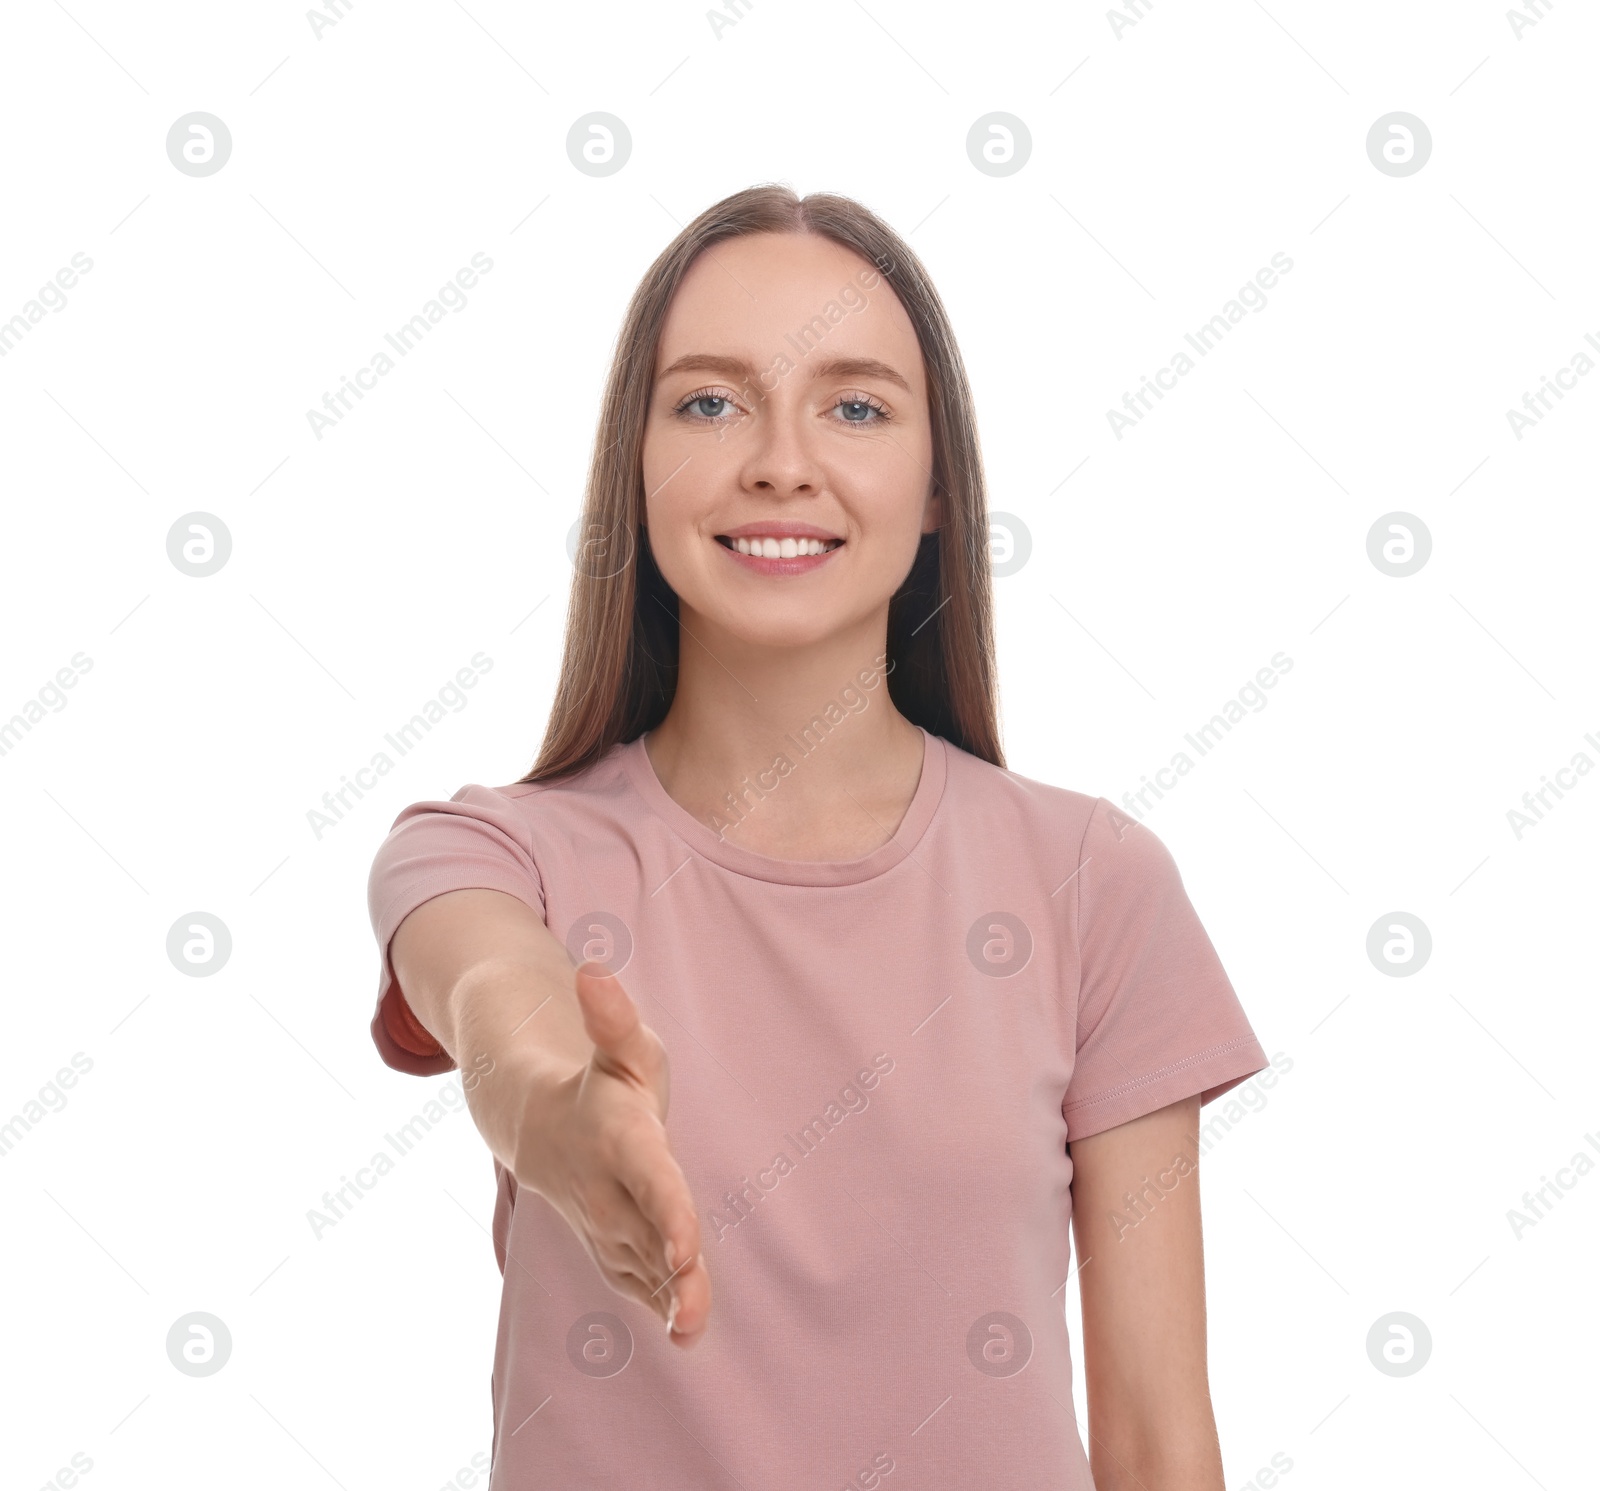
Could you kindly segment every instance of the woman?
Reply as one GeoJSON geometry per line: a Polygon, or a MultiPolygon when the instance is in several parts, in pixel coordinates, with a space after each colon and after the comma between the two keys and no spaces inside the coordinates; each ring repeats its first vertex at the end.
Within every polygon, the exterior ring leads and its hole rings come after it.
{"type": "Polygon", "coordinates": [[[372,867],[371,916],[385,958],[373,1036],[390,1066],[424,1075],[458,1067],[500,1181],[493,1240],[505,1282],[493,1378],[495,1487],[873,1487],[890,1475],[918,1487],[1222,1488],[1222,1469],[1208,1393],[1196,1156],[1198,1108],[1267,1064],[1163,844],[1099,799],[1004,771],[995,712],[986,509],[972,402],[950,325],[924,269],[889,227],[851,199],[762,186],[726,198],[689,225],[651,267],[627,311],[600,417],[557,696],[538,764],[520,783],[407,807],[372,867]],[[1065,1310],[1070,1215],[1078,1243],[1091,1452],[1075,1431],[1065,1310]]]}

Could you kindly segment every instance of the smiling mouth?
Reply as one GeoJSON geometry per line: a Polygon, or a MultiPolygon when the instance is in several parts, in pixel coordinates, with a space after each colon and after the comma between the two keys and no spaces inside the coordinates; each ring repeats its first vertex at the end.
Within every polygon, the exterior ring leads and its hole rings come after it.
{"type": "Polygon", "coordinates": [[[775,559],[803,557],[830,552],[843,544],[845,540],[836,538],[825,539],[766,536],[758,536],[731,538],[725,535],[716,535],[716,541],[725,547],[751,557],[775,559]]]}

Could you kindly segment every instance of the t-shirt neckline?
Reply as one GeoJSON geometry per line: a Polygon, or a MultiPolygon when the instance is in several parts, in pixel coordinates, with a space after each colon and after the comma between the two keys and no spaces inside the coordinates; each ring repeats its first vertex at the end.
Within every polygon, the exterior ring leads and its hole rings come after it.
{"type": "Polygon", "coordinates": [[[650,809],[699,856],[736,873],[769,882],[800,886],[849,885],[875,878],[911,856],[941,802],[947,775],[947,742],[918,725],[924,739],[923,761],[917,787],[893,838],[858,859],[843,861],[802,861],[773,858],[727,841],[674,800],[661,783],[647,755],[643,734],[620,747],[623,769],[650,809]]]}

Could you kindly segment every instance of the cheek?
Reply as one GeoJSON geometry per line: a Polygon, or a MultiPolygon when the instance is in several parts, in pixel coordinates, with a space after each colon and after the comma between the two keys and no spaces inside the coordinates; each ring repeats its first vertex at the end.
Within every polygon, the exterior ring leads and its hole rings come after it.
{"type": "Polygon", "coordinates": [[[863,496],[865,517],[881,535],[894,534],[898,542],[909,545],[913,553],[922,536],[923,525],[928,513],[928,497],[931,479],[927,466],[931,452],[919,460],[914,448],[910,454],[904,449],[893,447],[879,454],[872,468],[859,470],[854,487],[863,496]]]}
{"type": "Polygon", "coordinates": [[[665,527],[682,523],[689,517],[696,493],[705,489],[707,476],[706,463],[700,454],[690,449],[674,449],[674,443],[670,439],[647,443],[642,451],[641,468],[644,512],[648,523],[665,527]]]}
{"type": "Polygon", "coordinates": [[[684,505],[688,492],[706,490],[722,459],[723,443],[677,426],[659,427],[653,424],[648,426],[641,447],[641,471],[647,512],[654,512],[658,506],[684,505]]]}
{"type": "Polygon", "coordinates": [[[647,508],[651,505],[649,495],[659,485],[663,470],[670,470],[670,466],[665,464],[667,454],[665,441],[653,426],[647,426],[641,445],[641,468],[647,508]]]}
{"type": "Polygon", "coordinates": [[[646,539],[657,566],[670,588],[680,595],[699,589],[694,578],[698,540],[696,486],[688,480],[698,463],[694,461],[678,470],[684,455],[671,458],[670,448],[658,448],[653,455],[647,451],[642,462],[646,539]]]}
{"type": "MultiPolygon", "coordinates": [[[[666,526],[671,516],[677,482],[673,477],[673,470],[688,452],[674,456],[671,440],[647,434],[641,449],[641,476],[645,520],[648,526],[666,526]]],[[[680,479],[688,471],[686,466],[678,475],[680,479]]]]}
{"type": "Polygon", "coordinates": [[[646,502],[646,528],[649,535],[652,549],[664,573],[676,557],[687,552],[694,539],[692,516],[662,494],[646,502]]]}
{"type": "Polygon", "coordinates": [[[862,440],[853,462],[860,482],[870,484],[870,489],[882,493],[894,504],[921,506],[930,483],[933,456],[931,438],[926,428],[896,431],[894,435],[862,440]]]}

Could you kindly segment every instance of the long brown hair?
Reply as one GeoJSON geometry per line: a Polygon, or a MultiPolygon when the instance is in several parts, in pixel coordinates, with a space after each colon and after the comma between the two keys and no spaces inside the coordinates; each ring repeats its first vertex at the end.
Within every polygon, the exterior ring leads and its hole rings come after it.
{"type": "Polygon", "coordinates": [[[997,719],[987,504],[972,396],[948,316],[925,269],[900,236],[863,205],[846,196],[816,192],[802,199],[782,184],[763,184],[735,193],[713,205],[688,224],[652,264],[630,301],[616,345],[591,459],[558,686],[538,759],[523,783],[564,776],[594,763],[614,744],[633,740],[665,718],[676,688],[679,640],[677,599],[654,562],[643,525],[642,444],[654,383],[659,337],[673,294],[701,252],[728,238],[755,233],[816,233],[868,259],[894,290],[916,330],[925,365],[931,421],[934,490],[942,496],[942,527],[923,536],[910,572],[889,603],[887,646],[889,696],[907,720],[998,766],[1004,766],[997,719]]]}

